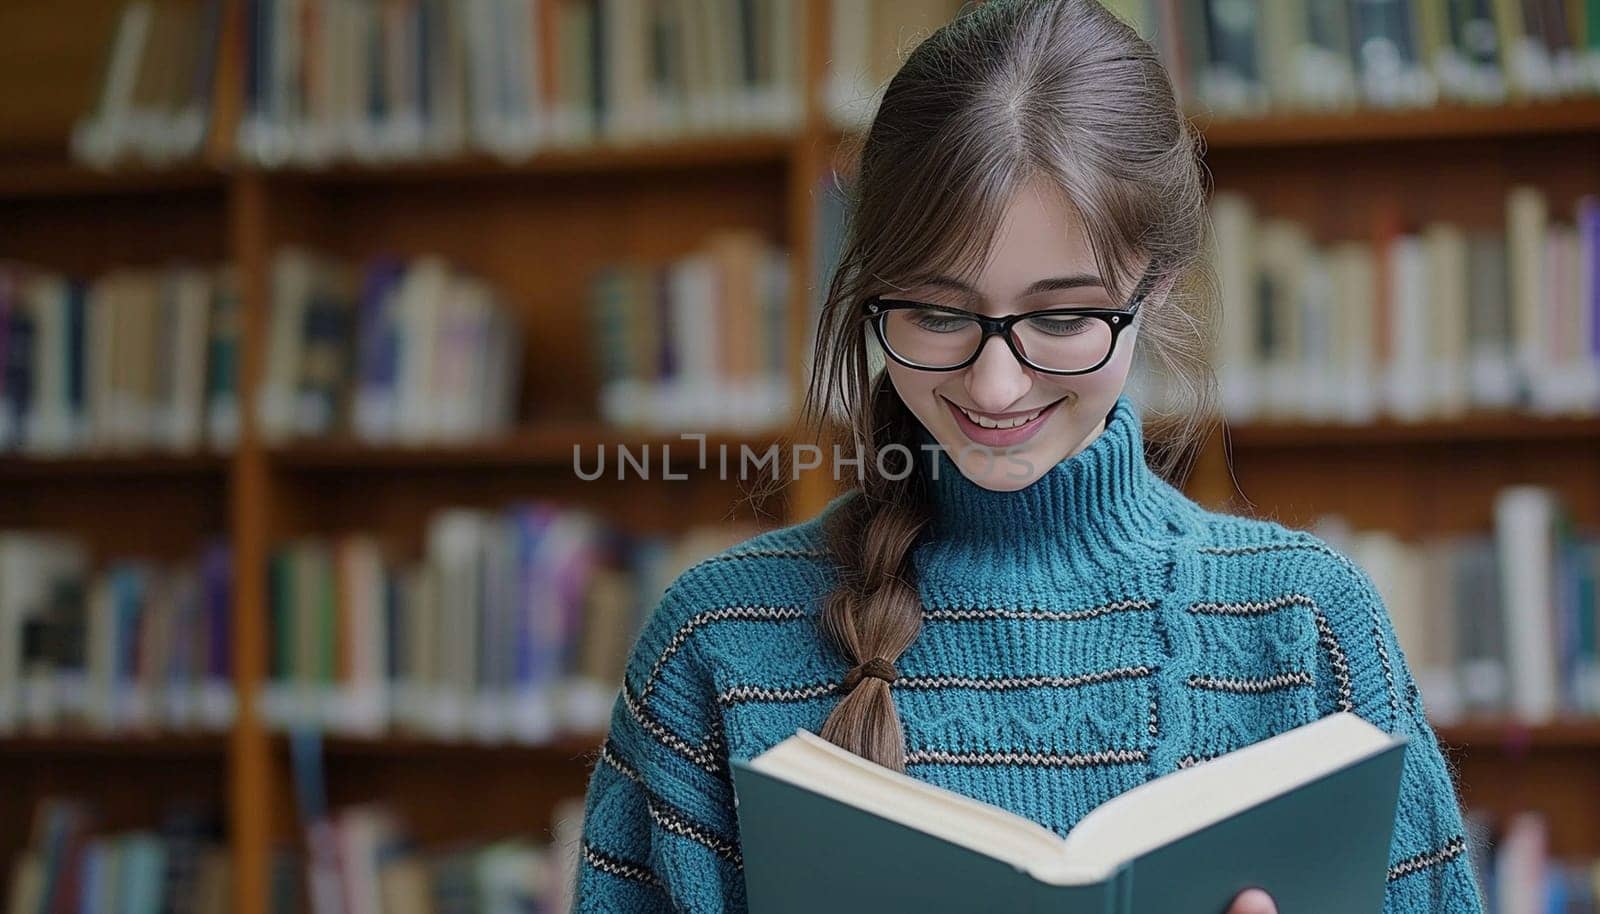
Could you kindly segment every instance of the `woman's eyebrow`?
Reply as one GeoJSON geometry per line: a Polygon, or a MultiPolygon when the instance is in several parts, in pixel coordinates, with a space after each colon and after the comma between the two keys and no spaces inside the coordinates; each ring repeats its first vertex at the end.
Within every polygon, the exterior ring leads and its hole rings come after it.
{"type": "MultiPolygon", "coordinates": [[[[1023,297],[1051,291],[1060,291],[1088,287],[1104,287],[1104,281],[1098,276],[1087,273],[1081,273],[1043,279],[1031,283],[1023,293],[1023,297]]],[[[974,296],[978,294],[971,286],[955,278],[939,275],[925,280],[924,285],[953,289],[974,296]]]]}

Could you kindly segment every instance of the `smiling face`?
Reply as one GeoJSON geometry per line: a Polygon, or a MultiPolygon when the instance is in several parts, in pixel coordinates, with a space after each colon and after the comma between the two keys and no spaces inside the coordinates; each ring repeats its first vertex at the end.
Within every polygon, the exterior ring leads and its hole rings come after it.
{"type": "MultiPolygon", "coordinates": [[[[999,336],[988,338],[975,362],[959,371],[920,371],[887,359],[886,370],[899,396],[971,481],[993,490],[1015,490],[1029,485],[1063,459],[1083,449],[1104,429],[1104,421],[1124,387],[1130,369],[1138,325],[1137,321],[1118,337],[1111,357],[1100,369],[1083,375],[1057,375],[1035,371],[1021,364],[999,336]]],[[[960,281],[948,276],[895,291],[892,297],[950,306],[994,316],[1053,308],[1124,308],[1127,302],[1111,298],[1101,279],[1078,214],[1051,186],[1036,183],[1019,191],[1011,200],[981,275],[960,281]]],[[[1154,295],[1142,307],[1156,304],[1154,295]]]]}

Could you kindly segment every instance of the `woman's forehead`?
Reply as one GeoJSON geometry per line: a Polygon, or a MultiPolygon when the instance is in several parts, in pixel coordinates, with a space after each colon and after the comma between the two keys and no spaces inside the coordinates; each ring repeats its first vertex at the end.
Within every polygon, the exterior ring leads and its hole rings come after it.
{"type": "Polygon", "coordinates": [[[1093,250],[1077,208],[1053,185],[1036,181],[1025,184],[1010,196],[1002,214],[986,238],[952,236],[946,245],[946,263],[932,266],[924,272],[924,280],[942,279],[951,291],[975,291],[990,297],[1014,298],[1044,292],[1104,286],[1093,250]]]}

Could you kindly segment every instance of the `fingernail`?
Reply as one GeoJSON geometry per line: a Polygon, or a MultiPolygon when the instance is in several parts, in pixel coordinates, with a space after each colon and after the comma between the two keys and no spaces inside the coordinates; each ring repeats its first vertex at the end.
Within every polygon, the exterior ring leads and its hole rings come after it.
{"type": "Polygon", "coordinates": [[[1243,914],[1276,914],[1276,908],[1271,898],[1265,891],[1258,888],[1251,888],[1241,893],[1235,910],[1243,914]]]}

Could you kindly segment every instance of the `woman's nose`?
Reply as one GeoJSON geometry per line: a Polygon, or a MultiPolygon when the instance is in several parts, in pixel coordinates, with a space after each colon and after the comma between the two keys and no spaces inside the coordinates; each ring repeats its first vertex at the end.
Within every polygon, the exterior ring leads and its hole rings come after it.
{"type": "Polygon", "coordinates": [[[965,384],[971,401],[978,409],[989,412],[1004,412],[1030,391],[1033,379],[1031,371],[1017,360],[1004,339],[994,336],[985,341],[976,361],[965,370],[965,384]]]}

